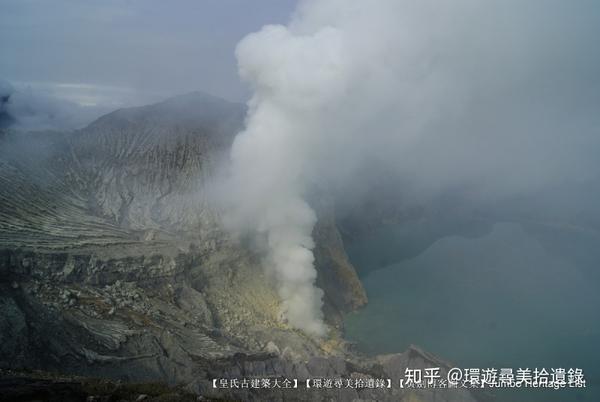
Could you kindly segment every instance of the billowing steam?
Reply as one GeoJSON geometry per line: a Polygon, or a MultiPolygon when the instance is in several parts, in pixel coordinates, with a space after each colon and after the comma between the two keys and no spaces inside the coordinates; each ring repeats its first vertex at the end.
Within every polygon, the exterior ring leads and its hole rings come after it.
{"type": "Polygon", "coordinates": [[[243,39],[236,48],[240,74],[254,91],[249,106],[246,129],[236,138],[232,151],[232,178],[230,185],[235,204],[227,220],[235,230],[261,234],[266,241],[266,266],[277,282],[285,316],[291,325],[318,336],[326,333],[321,314],[322,292],[315,287],[311,232],[316,219],[306,197],[314,185],[338,184],[362,175],[368,166],[385,165],[391,173],[422,191],[440,191],[447,187],[467,185],[482,197],[486,194],[512,194],[542,187],[559,176],[566,179],[596,166],[592,159],[580,159],[581,149],[598,146],[597,119],[591,112],[599,99],[589,87],[599,60],[588,56],[593,46],[594,21],[584,9],[563,7],[560,2],[502,2],[407,0],[314,0],[301,2],[288,26],[267,26],[243,39]],[[560,145],[566,131],[577,145],[571,148],[560,145]],[[572,74],[573,65],[582,67],[572,74]]]}

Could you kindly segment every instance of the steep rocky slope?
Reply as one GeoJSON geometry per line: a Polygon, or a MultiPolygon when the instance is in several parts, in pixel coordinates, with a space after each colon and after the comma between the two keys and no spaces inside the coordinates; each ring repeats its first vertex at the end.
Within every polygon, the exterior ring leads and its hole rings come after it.
{"type": "MultiPolygon", "coordinates": [[[[279,317],[279,300],[269,279],[264,276],[259,257],[230,238],[220,225],[220,213],[210,201],[210,183],[243,122],[245,107],[197,92],[150,106],[119,110],[99,119],[84,129],[70,133],[47,132],[39,133],[1,132],[0,158],[0,368],[45,370],[134,381],[164,380],[170,383],[183,383],[196,392],[216,396],[223,394],[211,388],[211,378],[291,374],[300,378],[323,375],[391,376],[411,362],[427,362],[433,358],[417,350],[383,360],[365,359],[358,362],[339,334],[340,315],[367,303],[364,291],[343,249],[330,201],[318,206],[319,220],[315,230],[318,283],[325,291],[325,312],[332,331],[328,339],[316,340],[288,327],[279,317]]],[[[406,395],[396,390],[377,396],[369,389],[344,393],[345,397],[396,398],[406,395]]],[[[227,392],[231,398],[281,399],[281,393],[227,392]]],[[[443,400],[471,400],[469,394],[457,392],[443,400]]],[[[326,391],[318,395],[296,394],[297,398],[327,398],[326,391]]]]}

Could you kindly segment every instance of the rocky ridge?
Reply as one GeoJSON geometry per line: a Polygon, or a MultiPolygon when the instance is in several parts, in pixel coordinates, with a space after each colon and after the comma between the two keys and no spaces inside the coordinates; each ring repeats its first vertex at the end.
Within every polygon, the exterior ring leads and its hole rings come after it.
{"type": "MultiPolygon", "coordinates": [[[[332,203],[325,201],[318,208],[319,221],[315,229],[318,284],[325,292],[325,313],[332,330],[327,339],[314,340],[280,321],[278,295],[260,267],[260,257],[230,238],[219,224],[219,212],[210,205],[210,184],[237,131],[242,127],[245,107],[195,92],[154,105],[117,111],[102,117],[82,130],[69,133],[28,133],[2,132],[0,157],[0,369],[34,369],[134,381],[162,380],[172,384],[182,383],[198,394],[220,397],[263,400],[332,398],[332,393],[285,395],[278,393],[217,391],[211,388],[211,378],[290,375],[301,379],[318,376],[394,376],[407,365],[438,361],[416,348],[399,355],[370,359],[356,357],[340,335],[341,314],[366,304],[366,295],[346,255],[335,222],[332,203]]],[[[396,388],[383,394],[367,389],[346,391],[335,398],[397,400],[413,395],[396,388]]],[[[458,391],[438,400],[473,400],[469,394],[458,391]]],[[[431,391],[422,391],[415,400],[430,400],[431,391]]]]}

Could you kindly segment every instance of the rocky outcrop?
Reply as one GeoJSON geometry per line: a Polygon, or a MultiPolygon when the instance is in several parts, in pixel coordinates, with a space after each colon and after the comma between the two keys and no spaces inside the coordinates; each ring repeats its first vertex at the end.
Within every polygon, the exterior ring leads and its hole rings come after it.
{"type": "Polygon", "coordinates": [[[401,387],[398,382],[388,383],[388,379],[394,378],[408,367],[414,368],[439,367],[441,375],[446,375],[448,368],[446,363],[415,347],[410,347],[406,352],[358,362],[346,360],[339,357],[313,357],[305,361],[295,361],[271,354],[238,355],[228,358],[212,361],[210,365],[197,370],[195,379],[185,388],[169,386],[163,383],[118,382],[75,376],[56,375],[44,372],[26,373],[0,370],[0,401],[28,400],[67,401],[157,401],[232,400],[255,401],[399,401],[474,402],[478,400],[487,400],[492,396],[481,393],[477,399],[464,389],[447,389],[442,392],[438,390],[401,387]],[[214,388],[213,383],[227,383],[230,379],[248,385],[230,388],[214,388]],[[321,384],[314,387],[307,388],[307,384],[321,384]],[[347,387],[346,384],[358,384],[358,387],[347,387]],[[276,382],[282,386],[265,386],[276,382]],[[331,384],[326,383],[331,378],[331,384]]]}
{"type": "Polygon", "coordinates": [[[112,401],[131,402],[184,402],[209,401],[210,399],[204,398],[180,387],[171,387],[164,383],[159,382],[145,383],[126,383],[101,379],[89,378],[78,376],[69,376],[39,371],[31,372],[22,372],[10,370],[0,370],[0,402],[30,401],[59,402],[108,402],[112,401]]]}
{"type": "MultiPolygon", "coordinates": [[[[261,268],[260,257],[230,238],[220,225],[220,212],[211,201],[211,180],[242,123],[244,107],[196,93],[150,106],[116,111],[97,120],[85,129],[69,133],[4,133],[0,155],[0,369],[34,369],[134,381],[162,380],[171,383],[184,383],[202,395],[261,400],[279,400],[282,394],[216,392],[211,386],[211,379],[219,377],[293,374],[301,378],[320,375],[381,375],[382,362],[365,359],[359,364],[340,335],[341,314],[366,304],[366,294],[345,253],[330,201],[317,206],[319,221],[314,230],[318,285],[325,290],[325,314],[333,329],[326,339],[313,339],[280,321],[278,293],[261,268]]],[[[337,396],[397,400],[406,395],[398,392],[379,396],[363,390],[337,396]]],[[[299,393],[298,398],[317,400],[312,393],[299,393]]],[[[336,396],[326,391],[317,398],[336,396]]]]}
{"type": "Polygon", "coordinates": [[[315,255],[315,262],[318,269],[317,285],[324,290],[325,296],[326,316],[330,322],[337,326],[341,325],[341,314],[357,309],[367,303],[367,296],[354,267],[345,252],[341,236],[336,225],[333,199],[323,196],[315,203],[318,215],[318,221],[313,231],[313,236],[316,246],[314,251],[315,255]]]}
{"type": "Polygon", "coordinates": [[[492,395],[481,392],[475,397],[466,390],[460,388],[441,390],[404,387],[392,379],[407,368],[439,367],[441,376],[447,374],[448,366],[442,361],[415,347],[410,347],[406,352],[363,361],[359,363],[336,357],[329,358],[313,357],[305,361],[294,361],[269,354],[258,354],[250,355],[238,354],[231,358],[215,360],[208,366],[198,368],[194,373],[196,377],[185,387],[156,382],[117,381],[101,380],[78,375],[62,375],[45,372],[23,372],[11,370],[0,370],[0,401],[31,400],[58,401],[143,401],[192,401],[196,400],[291,401],[398,401],[475,402],[479,400],[490,400],[492,395]],[[230,388],[216,388],[212,385],[227,383],[228,379],[249,385],[230,388]],[[276,383],[283,386],[265,386],[276,383]],[[350,387],[346,384],[359,384],[350,387]],[[321,384],[314,387],[309,384],[321,384]]]}

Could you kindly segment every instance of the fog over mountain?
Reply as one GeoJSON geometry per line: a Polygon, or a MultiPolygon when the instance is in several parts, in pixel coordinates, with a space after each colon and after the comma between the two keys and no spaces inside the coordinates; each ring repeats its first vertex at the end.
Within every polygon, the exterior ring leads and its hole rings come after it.
{"type": "Polygon", "coordinates": [[[16,86],[7,81],[0,81],[0,128],[9,128],[21,130],[71,130],[83,127],[111,109],[106,105],[83,105],[70,100],[60,98],[50,93],[33,89],[29,86],[20,85],[16,86]]]}
{"type": "Polygon", "coordinates": [[[600,138],[600,56],[594,46],[600,32],[600,12],[593,2],[564,3],[556,1],[457,2],[308,0],[300,3],[289,25],[269,25],[243,39],[236,50],[241,77],[253,88],[246,128],[233,143],[230,194],[233,201],[231,223],[235,228],[265,236],[266,263],[279,283],[285,309],[292,325],[322,335],[320,305],[321,292],[313,286],[316,274],[313,265],[311,232],[316,220],[308,195],[320,186],[328,188],[340,198],[356,197],[384,175],[387,185],[397,186],[401,197],[426,202],[447,192],[457,193],[460,198],[487,208],[518,198],[531,198],[529,208],[549,207],[542,198],[564,197],[564,184],[598,189],[600,138]]]}
{"type": "MultiPolygon", "coordinates": [[[[443,377],[450,368],[444,348],[420,347],[445,337],[458,359],[489,349],[489,368],[506,350],[529,351],[534,334],[548,339],[535,345],[540,356],[581,364],[593,379],[599,331],[591,325],[599,280],[596,267],[600,245],[600,67],[600,5],[595,1],[517,0],[494,1],[381,0],[141,1],[6,0],[0,8],[0,375],[0,399],[14,400],[31,379],[36,393],[47,390],[32,377],[32,370],[71,376],[58,382],[59,391],[89,376],[128,383],[158,381],[184,385],[192,401],[199,396],[221,400],[354,400],[471,402],[492,400],[485,390],[423,388],[414,391],[396,386],[409,367],[439,367],[443,377]],[[304,381],[329,378],[395,381],[390,388],[264,389],[215,387],[215,380],[282,378],[304,381]],[[505,345],[494,349],[473,341],[489,333],[505,345]],[[471,334],[448,312],[458,314],[480,334],[471,334]],[[538,306],[545,317],[534,317],[530,305],[538,306]],[[364,348],[351,341],[380,343],[364,348]],[[561,304],[561,314],[554,314],[552,304],[561,304]]],[[[94,400],[103,400],[123,388],[119,385],[82,392],[94,400]]],[[[118,400],[142,400],[133,393],[118,400]]]]}
{"type": "MultiPolygon", "coordinates": [[[[292,324],[322,336],[321,291],[315,287],[311,235],[316,219],[310,195],[324,188],[338,200],[338,213],[343,213],[347,204],[361,204],[377,182],[409,203],[425,203],[447,194],[496,213],[509,210],[537,216],[560,217],[574,223],[594,224],[600,221],[599,209],[586,201],[600,194],[600,168],[597,156],[600,145],[600,80],[595,76],[600,67],[600,56],[592,49],[600,29],[598,7],[587,1],[568,6],[556,1],[505,2],[486,5],[466,0],[447,4],[425,1],[399,1],[358,2],[300,1],[288,25],[269,25],[241,40],[236,49],[240,75],[252,91],[246,126],[233,144],[229,171],[219,196],[227,212],[226,224],[235,234],[256,234],[264,247],[266,266],[279,284],[285,313],[292,324]]],[[[69,130],[83,127],[109,109],[110,88],[62,86],[62,97],[5,81],[0,86],[0,125],[21,130],[69,130]],[[74,91],[65,96],[67,88],[96,92],[88,99],[74,91]]],[[[126,96],[135,103],[133,92],[126,96]]]]}

